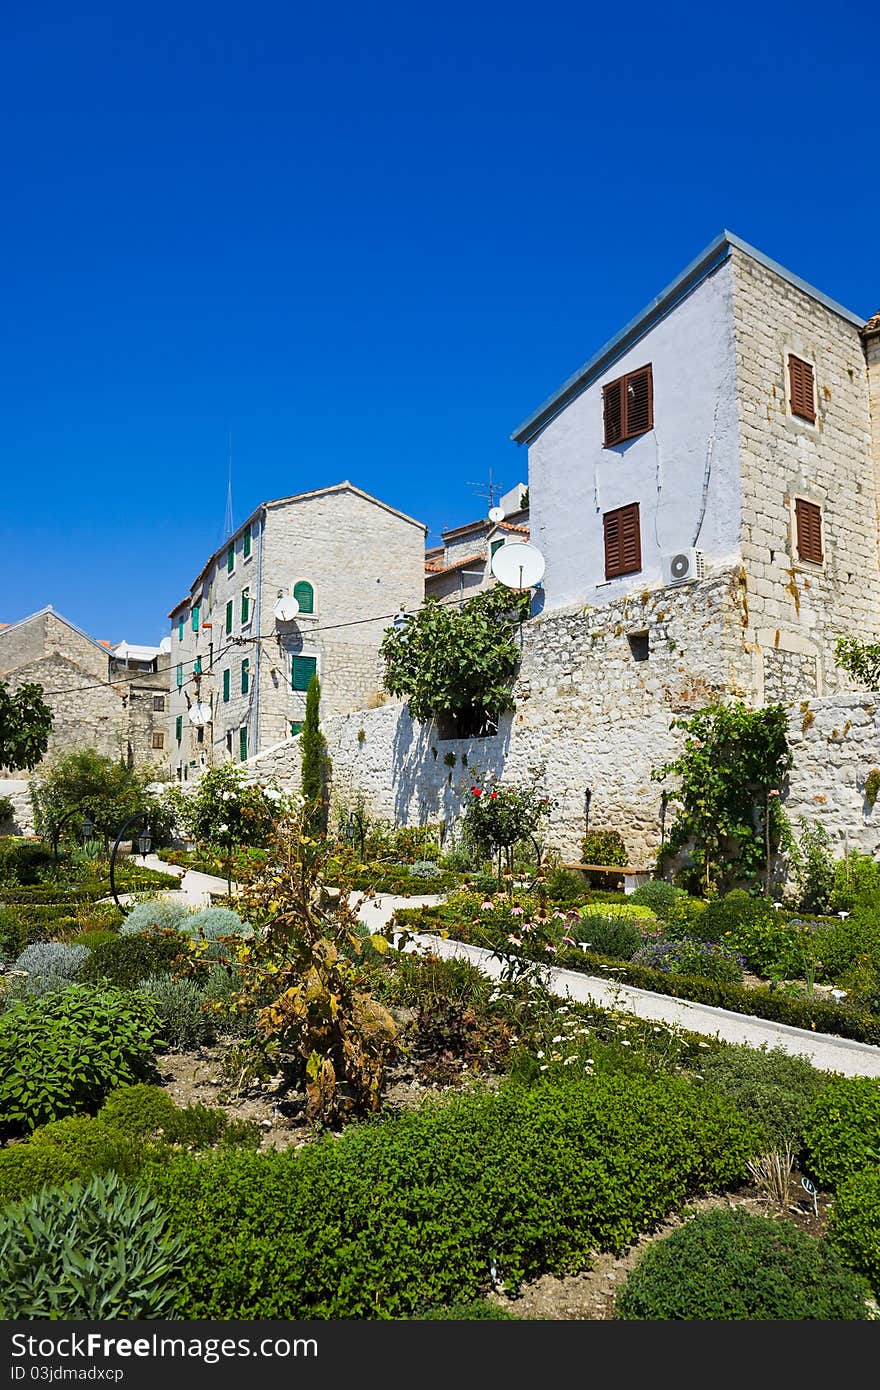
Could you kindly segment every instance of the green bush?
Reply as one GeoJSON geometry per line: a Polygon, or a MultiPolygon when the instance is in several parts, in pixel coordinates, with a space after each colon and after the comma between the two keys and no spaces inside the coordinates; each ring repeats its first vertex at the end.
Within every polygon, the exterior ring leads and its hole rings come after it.
{"type": "Polygon", "coordinates": [[[52,1146],[36,1146],[30,1143],[22,1143],[0,1148],[0,1208],[11,1202],[25,1199],[38,1192],[45,1186],[57,1187],[82,1176],[82,1170],[76,1158],[52,1146]]]}
{"type": "Polygon", "coordinates": [[[170,972],[173,964],[185,950],[185,941],[175,932],[154,932],[142,935],[118,936],[93,949],[83,971],[83,978],[92,981],[105,981],[120,987],[134,987],[149,976],[170,972]]]}
{"type": "Polygon", "coordinates": [[[399,1116],[356,1127],[294,1152],[176,1158],[143,1174],[178,1234],[192,1246],[179,1315],[191,1318],[411,1317],[423,1308],[478,1299],[489,1286],[492,1261],[510,1291],[533,1275],[583,1267],[593,1249],[622,1251],[639,1230],[654,1224],[696,1190],[727,1185],[740,1179],[755,1137],[725,1101],[675,1078],[603,1077],[544,1082],[527,1089],[509,1083],[497,1092],[473,1092],[399,1116]]]}
{"type": "Polygon", "coordinates": [[[0,961],[10,961],[15,959],[24,948],[28,941],[28,933],[25,921],[14,909],[6,907],[0,907],[0,961]]]}
{"type": "Polygon", "coordinates": [[[477,1300],[470,1303],[458,1303],[426,1311],[421,1314],[421,1320],[517,1320],[515,1315],[502,1306],[483,1300],[477,1300]]]}
{"type": "Polygon", "coordinates": [[[833,889],[830,902],[830,910],[834,912],[876,908],[880,901],[880,863],[871,856],[852,850],[846,858],[836,861],[833,889]]]}
{"type": "Polygon", "coordinates": [[[0,877],[7,874],[24,886],[38,883],[42,871],[53,864],[53,854],[51,848],[41,841],[22,837],[7,836],[0,838],[0,877]]]}
{"type": "Polygon", "coordinates": [[[871,955],[880,960],[880,916],[874,913],[860,912],[844,920],[818,924],[815,936],[815,952],[822,967],[823,977],[837,981],[856,959],[865,955],[871,955]]]}
{"type": "Polygon", "coordinates": [[[768,900],[751,895],[743,890],[737,889],[707,903],[705,910],[698,919],[700,934],[703,939],[720,940],[723,936],[737,932],[740,928],[763,922],[776,923],[776,911],[768,900]]]}
{"type": "Polygon", "coordinates": [[[576,906],[585,902],[590,894],[590,888],[581,873],[556,866],[548,875],[545,883],[548,900],[555,905],[568,906],[576,906]]]}
{"type": "Polygon", "coordinates": [[[612,910],[608,915],[596,915],[589,907],[580,910],[581,921],[576,928],[577,939],[591,945],[594,951],[614,959],[630,960],[643,944],[642,934],[634,920],[612,910]]]}
{"type": "Polygon", "coordinates": [[[812,1104],[828,1085],[830,1077],[816,1069],[803,1057],[790,1054],[779,1047],[771,1049],[730,1044],[703,1055],[700,1070],[707,1082],[731,1100],[759,1132],[763,1151],[782,1149],[786,1143],[796,1152],[802,1149],[805,1119],[812,1104]]]}
{"type": "Polygon", "coordinates": [[[866,1298],[871,1294],[867,1284],[846,1267],[831,1245],[803,1233],[789,1223],[734,1210],[717,1209],[702,1213],[665,1238],[654,1243],[642,1254],[616,1299],[616,1317],[628,1320],[867,1320],[866,1298]]]}
{"type": "Polygon", "coordinates": [[[97,988],[74,984],[48,995],[16,1003],[0,1016],[0,1135],[28,1131],[41,1124],[79,1112],[95,1110],[115,1086],[147,1078],[153,1069],[155,1049],[159,1039],[159,1022],[148,1001],[112,988],[97,988]]]}
{"type": "Polygon", "coordinates": [[[610,829],[598,829],[586,832],[581,844],[581,863],[614,866],[623,866],[627,864],[627,853],[625,843],[620,832],[610,829]]]}
{"type": "Polygon", "coordinates": [[[165,929],[177,928],[188,914],[186,906],[176,900],[158,899],[135,904],[128,913],[120,930],[121,936],[129,936],[147,932],[154,928],[165,929]]]}
{"type": "Polygon", "coordinates": [[[163,1039],[168,1048],[183,1050],[208,1044],[216,1038],[216,1016],[204,1008],[206,997],[204,989],[193,979],[180,979],[167,975],[148,976],[139,986],[139,992],[149,999],[160,1021],[163,1039]]]}
{"type": "Polygon", "coordinates": [[[117,933],[111,929],[96,928],[84,930],[71,940],[71,945],[83,945],[90,951],[111,941],[117,939],[117,933]]]}
{"type": "Polygon", "coordinates": [[[829,1223],[829,1239],[848,1264],[868,1279],[876,1294],[880,1295],[880,1166],[853,1174],[841,1184],[835,1196],[829,1223]]]}
{"type": "Polygon", "coordinates": [[[744,959],[724,942],[718,943],[693,939],[659,936],[645,943],[631,958],[633,964],[666,973],[697,977],[710,981],[736,983],[742,980],[744,959]]]}
{"type": "Polygon", "coordinates": [[[687,894],[671,883],[661,880],[651,880],[639,886],[629,898],[630,902],[649,908],[658,919],[666,921],[677,904],[687,900],[687,894]]]}
{"type": "Polygon", "coordinates": [[[824,1186],[835,1189],[847,1178],[868,1167],[880,1168],[880,1079],[861,1077],[846,1077],[833,1080],[817,1098],[806,1116],[804,1126],[808,1170],[824,1186]]]}
{"type": "Polygon", "coordinates": [[[46,1189],[25,1202],[8,1206],[0,1213],[0,1317],[7,1319],[78,1319],[82,1320],[157,1319],[169,1315],[177,1300],[179,1277],[187,1251],[179,1240],[168,1235],[166,1222],[153,1199],[109,1174],[58,1190],[46,1189]]]}
{"type": "Polygon", "coordinates": [[[837,984],[846,991],[852,1004],[862,1007],[871,1013],[880,1013],[880,954],[874,953],[856,957],[840,975],[837,984]]]}

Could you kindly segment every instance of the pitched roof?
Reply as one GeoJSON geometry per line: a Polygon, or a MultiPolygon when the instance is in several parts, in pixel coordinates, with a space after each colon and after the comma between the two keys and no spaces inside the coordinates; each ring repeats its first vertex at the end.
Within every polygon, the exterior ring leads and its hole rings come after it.
{"type": "Polygon", "coordinates": [[[559,411],[594,381],[616,360],[632,347],[663,316],[729,257],[733,247],[741,251],[860,329],[865,328],[864,320],[729,231],[724,230],[648,305],[603,346],[512,432],[511,439],[518,443],[530,442],[559,411]]]}
{"type": "Polygon", "coordinates": [[[880,332],[880,309],[864,325],[862,332],[866,333],[880,332]]]}
{"type": "Polygon", "coordinates": [[[465,557],[447,566],[440,566],[426,563],[425,569],[433,574],[445,574],[452,573],[468,565],[479,561],[485,563],[487,557],[483,554],[477,553],[465,557]]]}
{"type": "Polygon", "coordinates": [[[36,618],[48,615],[63,623],[74,632],[101,650],[104,655],[108,655],[107,646],[96,639],[55,610],[52,605],[48,604],[41,609],[11,624],[3,624],[0,632],[13,630],[36,618]]]}

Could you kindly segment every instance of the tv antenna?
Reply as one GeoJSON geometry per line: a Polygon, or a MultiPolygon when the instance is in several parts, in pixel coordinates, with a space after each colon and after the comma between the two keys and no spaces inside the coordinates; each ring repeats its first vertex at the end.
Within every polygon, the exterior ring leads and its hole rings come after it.
{"type": "Polygon", "coordinates": [[[490,509],[495,506],[496,498],[501,492],[500,485],[493,483],[493,476],[491,466],[488,471],[488,484],[470,482],[466,485],[475,490],[477,496],[486,498],[490,509]]]}

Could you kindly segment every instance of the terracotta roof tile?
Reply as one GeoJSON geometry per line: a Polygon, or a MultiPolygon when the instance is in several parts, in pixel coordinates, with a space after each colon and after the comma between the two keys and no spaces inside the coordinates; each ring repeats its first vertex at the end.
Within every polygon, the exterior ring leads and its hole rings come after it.
{"type": "Polygon", "coordinates": [[[477,553],[465,557],[447,566],[426,565],[426,569],[432,573],[441,574],[445,574],[452,573],[464,567],[477,562],[481,562],[485,563],[487,557],[483,554],[477,553]]]}
{"type": "Polygon", "coordinates": [[[503,521],[498,523],[499,529],[514,532],[528,537],[530,533],[529,527],[508,523],[503,521]]]}
{"type": "Polygon", "coordinates": [[[864,326],[862,332],[871,332],[880,331],[880,309],[878,312],[869,319],[864,326]]]}

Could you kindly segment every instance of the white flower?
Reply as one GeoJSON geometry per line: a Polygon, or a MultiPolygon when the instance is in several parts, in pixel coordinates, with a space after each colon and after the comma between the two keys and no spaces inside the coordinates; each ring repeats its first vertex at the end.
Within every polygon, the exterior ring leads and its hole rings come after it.
{"type": "Polygon", "coordinates": [[[223,833],[228,832],[229,826],[225,823],[218,826],[218,833],[223,833]]]}
{"type": "Polygon", "coordinates": [[[543,1050],[539,1050],[535,1055],[539,1058],[543,1058],[545,1054],[543,1050]]]}

